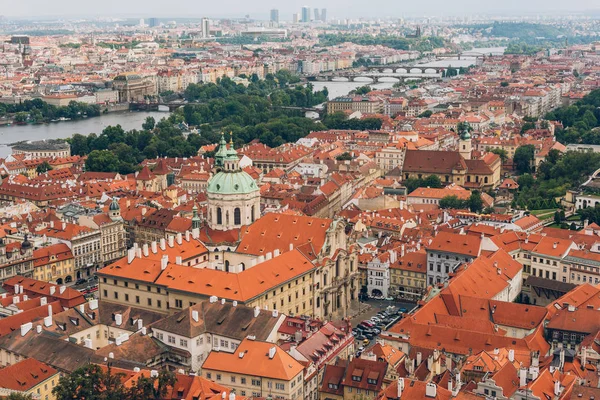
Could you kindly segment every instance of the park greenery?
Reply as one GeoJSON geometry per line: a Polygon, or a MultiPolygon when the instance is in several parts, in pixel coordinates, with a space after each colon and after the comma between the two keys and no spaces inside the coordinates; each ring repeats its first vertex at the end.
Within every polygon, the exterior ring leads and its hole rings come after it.
{"type": "Polygon", "coordinates": [[[156,377],[141,376],[131,385],[124,386],[125,373],[113,373],[110,367],[106,369],[94,364],[90,364],[76,370],[70,374],[63,375],[52,391],[57,400],[83,399],[88,400],[142,400],[163,399],[176,384],[176,378],[174,373],[166,370],[160,370],[156,377]]]}
{"type": "Polygon", "coordinates": [[[529,173],[523,173],[518,179],[519,191],[513,202],[513,207],[526,208],[532,210],[554,208],[558,205],[556,200],[564,196],[569,189],[577,188],[582,183],[595,171],[600,167],[600,153],[583,153],[571,151],[561,154],[556,150],[551,150],[548,155],[535,171],[535,176],[529,173]]]}
{"type": "Polygon", "coordinates": [[[558,141],[564,144],[578,143],[585,144],[600,144],[600,90],[594,90],[583,98],[572,105],[561,107],[547,114],[544,118],[551,121],[560,121],[564,127],[556,129],[555,135],[558,141]]]}
{"type": "Polygon", "coordinates": [[[34,99],[32,100],[26,100],[17,104],[8,104],[0,103],[0,116],[13,115],[14,122],[19,124],[32,123],[41,123],[59,119],[61,118],[76,119],[99,116],[101,112],[100,106],[95,104],[92,105],[79,102],[71,101],[68,106],[59,107],[51,105],[40,99],[34,99]]]}
{"type": "Polygon", "coordinates": [[[69,139],[72,155],[88,156],[85,168],[90,171],[132,173],[139,169],[139,164],[145,159],[160,157],[188,157],[196,155],[201,146],[218,142],[222,132],[232,133],[235,146],[239,147],[256,139],[271,147],[298,140],[313,131],[332,129],[379,130],[383,121],[377,118],[349,119],[342,113],[327,115],[320,122],[304,117],[301,110],[325,102],[328,94],[326,89],[315,92],[310,84],[304,86],[294,85],[298,78],[287,71],[280,71],[275,75],[269,74],[263,81],[254,76],[250,77],[248,85],[238,84],[228,78],[222,78],[216,83],[189,86],[183,95],[189,103],[159,122],[149,117],[142,125],[141,130],[124,131],[120,126],[109,126],[99,134],[93,133],[87,136],[76,134],[69,139]],[[187,126],[194,126],[195,130],[187,132],[187,126]]]}

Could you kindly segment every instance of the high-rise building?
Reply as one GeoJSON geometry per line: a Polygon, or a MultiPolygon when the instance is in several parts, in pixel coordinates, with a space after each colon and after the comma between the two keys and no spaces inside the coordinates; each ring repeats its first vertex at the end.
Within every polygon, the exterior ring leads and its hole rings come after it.
{"type": "Polygon", "coordinates": [[[321,16],[321,21],[326,22],[327,22],[327,10],[326,8],[322,8],[320,18],[321,16]]]}
{"type": "Polygon", "coordinates": [[[310,13],[311,15],[310,8],[306,6],[305,6],[303,7],[302,8],[302,17],[301,21],[304,23],[306,23],[310,22],[311,18],[310,13]]]}
{"type": "Polygon", "coordinates": [[[277,9],[272,9],[270,12],[270,21],[275,23],[279,23],[279,10],[277,9]]]}
{"type": "Polygon", "coordinates": [[[143,18],[139,20],[139,25],[140,27],[144,27],[145,26],[145,22],[143,18]]]}
{"type": "Polygon", "coordinates": [[[314,21],[320,21],[320,13],[318,8],[315,8],[314,11],[314,21]]]}
{"type": "Polygon", "coordinates": [[[148,23],[149,27],[155,27],[159,26],[159,23],[157,18],[151,17],[153,18],[149,18],[148,23]]]}
{"type": "Polygon", "coordinates": [[[210,20],[207,18],[202,18],[201,24],[202,32],[202,37],[204,38],[208,38],[210,35],[210,20]]]}
{"type": "Polygon", "coordinates": [[[300,19],[300,17],[298,13],[294,13],[293,16],[293,23],[299,23],[300,19]]]}

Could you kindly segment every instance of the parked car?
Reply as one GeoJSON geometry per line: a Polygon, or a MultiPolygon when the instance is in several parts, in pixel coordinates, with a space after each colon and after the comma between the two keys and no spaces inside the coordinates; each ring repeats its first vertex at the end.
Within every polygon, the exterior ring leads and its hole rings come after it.
{"type": "Polygon", "coordinates": [[[362,321],[361,324],[370,328],[371,328],[375,325],[369,321],[365,320],[366,321],[362,321]]]}
{"type": "Polygon", "coordinates": [[[402,313],[407,313],[408,311],[409,310],[405,307],[401,307],[400,309],[399,307],[399,312],[402,313]]]}
{"type": "Polygon", "coordinates": [[[374,330],[372,331],[374,331],[376,335],[379,335],[381,333],[381,329],[380,329],[376,327],[372,329],[374,330]]]}
{"type": "Polygon", "coordinates": [[[358,349],[359,353],[360,352],[364,351],[364,346],[360,346],[358,349]]]}
{"type": "Polygon", "coordinates": [[[357,337],[356,335],[356,340],[360,342],[365,340],[366,338],[366,337],[362,335],[358,335],[357,337]]]}
{"type": "Polygon", "coordinates": [[[365,333],[365,337],[370,340],[374,338],[376,335],[373,333],[365,333]]]}
{"type": "Polygon", "coordinates": [[[79,278],[79,280],[78,278],[75,284],[77,285],[80,285],[86,283],[87,281],[87,280],[83,278],[79,278]]]}
{"type": "Polygon", "coordinates": [[[361,351],[357,351],[355,355],[355,358],[360,358],[360,357],[362,353],[361,351]]]}
{"type": "Polygon", "coordinates": [[[363,341],[363,345],[365,345],[365,346],[369,344],[370,342],[370,340],[368,339],[364,339],[363,341]]]}
{"type": "Polygon", "coordinates": [[[385,300],[388,301],[394,301],[394,298],[392,297],[386,297],[385,300]]]}

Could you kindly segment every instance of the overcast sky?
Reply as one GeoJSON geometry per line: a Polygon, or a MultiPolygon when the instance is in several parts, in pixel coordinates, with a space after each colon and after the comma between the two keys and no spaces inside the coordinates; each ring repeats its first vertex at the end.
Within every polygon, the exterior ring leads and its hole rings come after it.
{"type": "MultiPolygon", "coordinates": [[[[225,0],[219,1],[197,0],[177,0],[173,1],[157,0],[109,0],[97,1],[75,0],[20,0],[10,2],[10,7],[0,7],[0,15],[24,17],[45,16],[91,16],[172,17],[240,17],[248,14],[253,18],[261,19],[268,17],[268,13],[271,8],[279,8],[281,20],[287,20],[304,5],[314,8],[328,8],[328,17],[342,18],[347,17],[384,17],[452,15],[462,15],[482,13],[505,14],[547,14],[588,12],[594,10],[597,16],[600,9],[600,0],[423,0],[242,0],[225,0]]],[[[9,2],[9,0],[1,0],[0,4],[9,2]]]]}

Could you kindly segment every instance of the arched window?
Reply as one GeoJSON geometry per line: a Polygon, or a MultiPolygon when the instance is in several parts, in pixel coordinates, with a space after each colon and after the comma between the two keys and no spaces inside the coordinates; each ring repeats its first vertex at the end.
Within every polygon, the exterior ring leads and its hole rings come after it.
{"type": "Polygon", "coordinates": [[[229,270],[230,264],[228,260],[226,260],[225,263],[225,271],[228,272],[229,272],[229,270]]]}
{"type": "Polygon", "coordinates": [[[243,263],[240,264],[242,271],[245,271],[245,264],[243,263]]]}
{"type": "Polygon", "coordinates": [[[241,225],[241,213],[240,208],[236,207],[234,210],[234,224],[237,225],[241,225]]]}
{"type": "Polygon", "coordinates": [[[251,221],[254,222],[255,220],[255,207],[253,204],[251,207],[251,221]]]}
{"type": "Polygon", "coordinates": [[[222,224],[223,222],[222,214],[222,210],[219,206],[217,209],[217,224],[222,224]]]}

